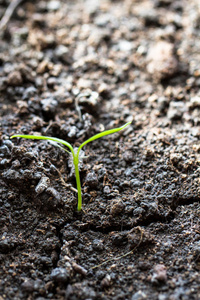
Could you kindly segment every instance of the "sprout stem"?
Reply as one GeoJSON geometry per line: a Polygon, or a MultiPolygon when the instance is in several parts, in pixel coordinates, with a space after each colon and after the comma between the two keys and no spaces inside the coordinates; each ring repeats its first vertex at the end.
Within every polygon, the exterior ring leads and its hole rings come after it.
{"type": "Polygon", "coordinates": [[[75,174],[77,187],[78,193],[78,201],[77,210],[80,211],[81,211],[82,207],[82,197],[81,186],[80,177],[78,163],[78,158],[76,155],[74,158],[74,162],[75,174]]]}

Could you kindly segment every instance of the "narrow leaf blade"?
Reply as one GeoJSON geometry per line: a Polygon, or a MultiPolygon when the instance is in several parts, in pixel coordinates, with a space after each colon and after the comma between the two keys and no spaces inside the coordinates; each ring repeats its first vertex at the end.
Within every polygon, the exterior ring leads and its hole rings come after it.
{"type": "Polygon", "coordinates": [[[73,154],[74,152],[73,148],[71,144],[61,139],[52,137],[44,136],[29,135],[25,135],[17,134],[10,137],[12,138],[10,139],[18,137],[28,139],[46,140],[52,141],[62,144],[66,146],[70,149],[73,154]]]}
{"type": "Polygon", "coordinates": [[[105,131],[97,134],[87,140],[80,145],[78,149],[78,152],[80,152],[81,148],[86,145],[86,144],[102,137],[108,135],[115,133],[122,130],[126,127],[132,123],[133,122],[129,122],[120,127],[108,130],[105,131]]]}

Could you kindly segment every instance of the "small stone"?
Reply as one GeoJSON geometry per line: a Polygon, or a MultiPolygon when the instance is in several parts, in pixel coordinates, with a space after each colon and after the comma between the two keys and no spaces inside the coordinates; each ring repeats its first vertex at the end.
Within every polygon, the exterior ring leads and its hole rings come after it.
{"type": "Polygon", "coordinates": [[[34,82],[35,80],[35,72],[29,67],[24,63],[21,63],[19,66],[19,72],[20,72],[23,79],[27,82],[27,81],[30,82],[34,82]]]}
{"type": "Polygon", "coordinates": [[[26,101],[18,100],[17,103],[18,108],[17,112],[19,115],[23,115],[28,113],[29,112],[28,107],[28,105],[26,101]]]}
{"type": "Polygon", "coordinates": [[[33,129],[35,130],[39,129],[43,127],[44,123],[43,119],[39,118],[41,117],[35,116],[34,116],[32,120],[33,125],[33,129]]]}
{"type": "Polygon", "coordinates": [[[70,276],[70,275],[67,269],[63,268],[59,267],[61,268],[58,267],[58,268],[53,269],[51,273],[51,277],[53,281],[58,282],[66,283],[69,280],[70,276]]]}
{"type": "Polygon", "coordinates": [[[145,210],[141,207],[139,207],[133,210],[133,216],[136,217],[142,216],[145,212],[145,210]]]}
{"type": "Polygon", "coordinates": [[[120,40],[116,48],[117,48],[117,50],[121,51],[130,52],[133,48],[133,43],[126,40],[120,40]]]}
{"type": "Polygon", "coordinates": [[[167,107],[168,107],[169,101],[166,97],[162,96],[158,98],[157,101],[158,108],[160,112],[164,112],[167,107]]]}
{"type": "Polygon", "coordinates": [[[123,159],[127,162],[132,162],[134,160],[134,156],[132,151],[128,150],[126,150],[123,154],[123,159]]]}
{"type": "Polygon", "coordinates": [[[47,5],[47,9],[51,11],[56,11],[60,8],[61,4],[60,1],[54,0],[50,1],[49,1],[47,5]]]}
{"type": "Polygon", "coordinates": [[[58,104],[58,103],[55,99],[51,98],[47,98],[42,100],[41,101],[43,111],[48,112],[53,112],[56,108],[58,104]]]}
{"type": "Polygon", "coordinates": [[[85,5],[85,9],[87,13],[91,15],[95,13],[97,11],[98,11],[100,4],[100,0],[86,0],[85,5]]]}
{"type": "Polygon", "coordinates": [[[71,126],[69,132],[68,133],[68,137],[73,138],[74,136],[75,138],[78,130],[76,126],[71,126]]]}
{"type": "Polygon", "coordinates": [[[105,13],[106,14],[100,14],[96,17],[94,21],[97,26],[105,28],[107,27],[109,22],[110,22],[110,15],[105,13]]]}
{"type": "Polygon", "coordinates": [[[9,149],[6,145],[2,145],[0,148],[0,157],[3,156],[1,157],[6,156],[10,156],[11,153],[9,149]]]}
{"type": "Polygon", "coordinates": [[[1,240],[0,243],[0,253],[6,254],[7,253],[14,247],[14,244],[9,241],[8,239],[3,239],[5,240],[1,240]]]}
{"type": "Polygon", "coordinates": [[[173,121],[176,120],[180,120],[182,118],[183,114],[186,110],[186,107],[184,102],[182,101],[175,101],[171,102],[167,113],[167,117],[171,120],[173,121]]]}
{"type": "Polygon", "coordinates": [[[168,42],[164,41],[160,41],[151,47],[147,56],[147,63],[148,61],[147,67],[147,71],[158,81],[162,80],[163,79],[171,77],[177,72],[178,66],[178,61],[174,54],[174,45],[168,42]]]}
{"type": "Polygon", "coordinates": [[[117,202],[115,201],[113,201],[113,204],[112,204],[110,212],[112,213],[110,214],[114,216],[118,215],[124,211],[125,205],[122,200],[118,200],[117,202]]]}
{"type": "Polygon", "coordinates": [[[101,240],[95,239],[94,238],[93,243],[92,245],[94,250],[98,251],[102,251],[104,248],[103,242],[101,240]]]}
{"type": "Polygon", "coordinates": [[[146,26],[150,26],[154,25],[158,26],[159,22],[158,14],[156,10],[152,8],[148,8],[148,9],[141,10],[139,14],[140,16],[144,21],[144,25],[146,26]]]}
{"type": "Polygon", "coordinates": [[[18,71],[14,71],[12,72],[8,75],[7,84],[10,86],[16,86],[21,85],[23,81],[22,78],[21,73],[18,71]]]}
{"type": "Polygon", "coordinates": [[[131,187],[134,188],[138,188],[142,187],[143,183],[137,179],[132,179],[130,182],[131,187]]]}
{"type": "Polygon", "coordinates": [[[193,109],[196,108],[200,107],[200,96],[195,96],[190,99],[189,107],[193,109]]]}
{"type": "Polygon", "coordinates": [[[147,299],[147,297],[145,293],[140,290],[140,291],[137,292],[133,295],[132,296],[131,300],[142,300],[147,299]]]}
{"type": "Polygon", "coordinates": [[[32,293],[34,291],[38,291],[42,292],[44,285],[42,281],[43,280],[38,279],[34,281],[35,280],[27,279],[22,283],[22,285],[21,286],[23,291],[24,291],[28,293],[32,293]]]}
{"type": "Polygon", "coordinates": [[[5,145],[11,150],[13,148],[13,144],[11,140],[10,142],[9,138],[8,140],[4,140],[3,143],[5,145]]]}
{"type": "Polygon", "coordinates": [[[152,158],[154,155],[154,149],[152,148],[147,148],[145,151],[145,155],[146,159],[152,158]]]}
{"type": "Polygon", "coordinates": [[[41,30],[37,28],[36,28],[29,31],[28,42],[33,46],[38,48],[36,49],[42,50],[48,47],[52,47],[55,46],[55,37],[53,33],[49,32],[50,33],[45,33],[41,30]]]}
{"type": "Polygon", "coordinates": [[[55,77],[49,77],[47,80],[47,85],[50,87],[54,87],[57,83],[57,78],[55,77]]]}
{"type": "Polygon", "coordinates": [[[64,62],[66,63],[70,63],[71,61],[71,56],[69,54],[69,49],[67,47],[63,45],[60,45],[56,47],[55,51],[55,55],[59,58],[64,62]]]}
{"type": "Polygon", "coordinates": [[[34,291],[34,282],[35,281],[31,280],[27,279],[29,280],[25,280],[25,282],[23,282],[21,286],[23,291],[28,292],[30,293],[34,291]]]}
{"type": "Polygon", "coordinates": [[[107,84],[103,82],[104,83],[101,83],[98,89],[98,93],[101,95],[109,95],[110,92],[109,85],[107,85],[107,84]]]}
{"type": "Polygon", "coordinates": [[[178,153],[174,153],[170,154],[170,160],[174,166],[178,164],[182,159],[182,154],[178,153]]]}
{"type": "Polygon", "coordinates": [[[110,287],[112,282],[111,277],[108,273],[102,280],[101,282],[101,286],[102,288],[106,288],[110,287]]]}
{"type": "Polygon", "coordinates": [[[93,172],[89,172],[91,173],[88,173],[86,177],[85,182],[89,187],[94,188],[98,186],[98,180],[97,175],[93,172]]]}
{"type": "Polygon", "coordinates": [[[27,88],[26,88],[23,94],[23,100],[28,100],[32,97],[36,95],[37,91],[37,89],[35,87],[31,86],[27,88]]]}
{"type": "Polygon", "coordinates": [[[49,70],[49,62],[47,60],[43,60],[43,62],[42,60],[38,66],[37,71],[37,73],[42,74],[49,70]]]}
{"type": "Polygon", "coordinates": [[[124,173],[125,175],[125,176],[129,177],[133,174],[133,170],[131,168],[127,168],[124,173]]]}
{"type": "Polygon", "coordinates": [[[40,257],[39,258],[39,263],[43,265],[44,266],[52,267],[50,266],[52,266],[52,262],[50,258],[46,256],[42,256],[40,257]]]}
{"type": "Polygon", "coordinates": [[[7,159],[3,159],[1,160],[0,161],[0,166],[2,167],[6,167],[7,164],[8,166],[9,160],[7,159]]]}
{"type": "Polygon", "coordinates": [[[55,54],[59,57],[61,57],[66,54],[68,54],[69,51],[67,47],[63,45],[58,45],[60,46],[57,46],[55,50],[55,54]]]}
{"type": "Polygon", "coordinates": [[[7,89],[7,77],[6,76],[2,77],[1,75],[0,82],[0,91],[3,91],[7,89]]]}
{"type": "Polygon", "coordinates": [[[12,162],[12,167],[15,168],[19,168],[21,165],[20,161],[17,159],[16,160],[12,162]]]}
{"type": "Polygon", "coordinates": [[[109,186],[107,185],[105,186],[104,187],[103,192],[108,195],[108,193],[109,195],[111,191],[109,186]]]}
{"type": "Polygon", "coordinates": [[[77,87],[80,89],[86,89],[90,88],[91,84],[91,81],[87,79],[81,78],[77,81],[77,87]]]}
{"type": "Polygon", "coordinates": [[[89,105],[94,107],[96,106],[98,102],[99,94],[95,91],[89,90],[91,89],[87,89],[83,92],[79,93],[76,99],[76,100],[78,104],[81,103],[81,104],[85,103],[89,105]]]}
{"type": "Polygon", "coordinates": [[[44,285],[41,279],[36,279],[34,282],[34,291],[40,291],[42,294],[44,291],[44,285]]]}
{"type": "Polygon", "coordinates": [[[151,281],[152,283],[156,283],[156,284],[160,282],[164,283],[165,282],[167,281],[167,276],[166,267],[162,264],[158,264],[154,266],[154,272],[152,276],[151,281]]]}
{"type": "Polygon", "coordinates": [[[100,43],[104,40],[108,40],[110,38],[110,34],[111,34],[109,29],[107,28],[102,28],[100,29],[96,27],[94,27],[93,30],[91,30],[88,40],[89,45],[93,46],[97,46],[101,44],[100,43]]]}
{"type": "Polygon", "coordinates": [[[14,170],[9,169],[9,170],[3,172],[2,177],[7,180],[15,182],[17,182],[17,181],[20,177],[20,176],[19,172],[18,172],[14,170]]]}
{"type": "Polygon", "coordinates": [[[40,194],[45,191],[48,187],[50,183],[50,179],[47,177],[45,176],[41,178],[39,182],[35,188],[35,192],[38,194],[40,194]]]}

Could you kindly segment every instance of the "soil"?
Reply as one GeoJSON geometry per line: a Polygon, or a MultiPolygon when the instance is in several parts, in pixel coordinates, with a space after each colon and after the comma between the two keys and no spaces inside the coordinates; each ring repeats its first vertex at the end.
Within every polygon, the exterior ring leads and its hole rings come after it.
{"type": "MultiPolygon", "coordinates": [[[[1,236],[0,243],[0,299],[40,299],[82,299],[181,300],[200,299],[200,189],[199,185],[200,161],[200,53],[200,0],[125,0],[33,1],[20,1],[5,25],[1,26],[0,81],[0,225],[1,236]],[[76,184],[68,153],[46,141],[27,140],[18,138],[10,139],[13,134],[37,134],[61,138],[76,146],[98,132],[123,125],[129,121],[133,122],[125,130],[92,142],[84,147],[86,157],[80,166],[83,200],[83,210],[77,213],[76,184]]],[[[0,17],[4,15],[11,1],[0,0],[0,17]]]]}

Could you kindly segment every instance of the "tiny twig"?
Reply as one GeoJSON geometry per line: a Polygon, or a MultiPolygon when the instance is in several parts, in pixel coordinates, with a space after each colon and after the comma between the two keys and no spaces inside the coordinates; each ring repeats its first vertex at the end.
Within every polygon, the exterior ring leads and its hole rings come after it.
{"type": "Polygon", "coordinates": [[[75,188],[70,185],[72,184],[67,184],[64,180],[61,173],[60,172],[56,167],[56,170],[58,174],[62,184],[63,185],[68,188],[74,192],[78,193],[77,189],[75,189],[75,188]]]}
{"type": "Polygon", "coordinates": [[[76,97],[75,100],[75,108],[78,113],[79,119],[79,121],[82,121],[82,115],[81,110],[79,104],[79,97],[76,97]]]}
{"type": "Polygon", "coordinates": [[[8,23],[14,12],[17,7],[23,0],[13,0],[9,5],[6,10],[0,22],[0,31],[4,31],[6,28],[8,23]]]}
{"type": "Polygon", "coordinates": [[[133,253],[138,246],[139,248],[140,243],[141,244],[143,236],[143,231],[139,225],[138,228],[140,231],[141,235],[139,243],[130,251],[126,253],[123,255],[110,259],[107,260],[102,263],[91,268],[91,269],[95,269],[101,267],[101,266],[106,264],[111,261],[116,261],[129,255],[133,253]]]}

